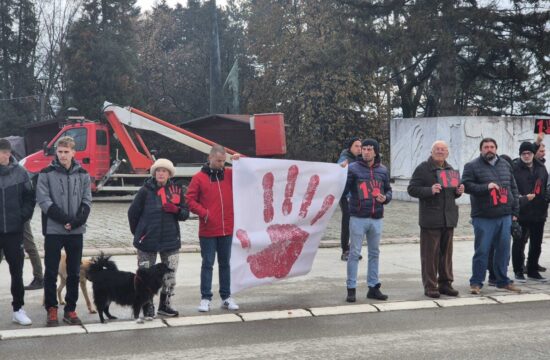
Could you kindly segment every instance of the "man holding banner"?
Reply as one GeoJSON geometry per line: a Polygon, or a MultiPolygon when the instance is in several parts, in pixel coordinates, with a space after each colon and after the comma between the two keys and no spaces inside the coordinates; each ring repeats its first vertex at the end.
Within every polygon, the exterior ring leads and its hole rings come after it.
{"type": "Polygon", "coordinates": [[[389,174],[387,168],[380,163],[379,144],[375,139],[367,139],[362,142],[361,159],[353,163],[349,167],[345,191],[349,191],[351,195],[350,204],[350,252],[347,265],[347,302],[356,302],[356,292],[358,265],[363,239],[366,233],[368,252],[368,262],[367,281],[368,289],[367,298],[382,300],[387,300],[387,296],[380,291],[381,284],[378,277],[379,263],[379,247],[382,229],[384,206],[390,202],[392,197],[392,191],[389,180],[389,174]]]}
{"type": "Polygon", "coordinates": [[[459,183],[460,177],[459,173],[446,161],[449,154],[448,146],[444,141],[438,140],[432,145],[431,156],[425,161],[418,165],[413,174],[407,190],[409,195],[419,199],[420,250],[422,279],[425,295],[432,298],[439,298],[441,294],[452,296],[458,296],[458,291],[452,287],[453,277],[452,261],[453,247],[453,234],[458,222],[458,207],[454,201],[464,193],[464,185],[459,183]]]}

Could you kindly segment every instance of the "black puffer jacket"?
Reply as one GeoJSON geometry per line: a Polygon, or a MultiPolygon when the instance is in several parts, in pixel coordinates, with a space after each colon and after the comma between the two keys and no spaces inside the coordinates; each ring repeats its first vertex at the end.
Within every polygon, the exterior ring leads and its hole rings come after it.
{"type": "MultiPolygon", "coordinates": [[[[426,228],[435,228],[456,227],[458,220],[458,207],[454,199],[460,196],[456,194],[456,188],[443,188],[439,194],[432,194],[432,185],[437,184],[437,171],[439,168],[430,157],[427,161],[421,162],[414,171],[407,190],[409,195],[419,199],[419,226],[426,228]]],[[[442,169],[449,170],[453,170],[452,166],[445,162],[442,169]]]]}
{"type": "Polygon", "coordinates": [[[520,196],[520,206],[519,221],[540,222],[546,221],[547,216],[548,204],[545,197],[547,191],[546,186],[548,179],[548,173],[545,166],[537,160],[533,160],[533,167],[530,169],[521,159],[515,160],[513,169],[515,178],[520,196]],[[523,195],[536,194],[535,198],[530,201],[523,195]]]}
{"type": "Polygon", "coordinates": [[[12,155],[7,166],[0,166],[0,233],[14,233],[23,231],[23,224],[32,217],[35,205],[35,196],[30,179],[25,169],[19,165],[12,155]]]}
{"type": "Polygon", "coordinates": [[[481,156],[465,164],[461,182],[464,184],[466,193],[470,194],[471,206],[471,217],[494,218],[510,215],[519,216],[519,196],[516,183],[514,179],[511,166],[504,160],[498,158],[494,166],[489,163],[481,156]],[[501,189],[501,197],[495,197],[494,193],[489,191],[488,186],[491,182],[496,183],[501,189]]]}
{"type": "Polygon", "coordinates": [[[178,222],[186,220],[189,216],[189,211],[187,206],[184,201],[184,194],[181,192],[179,201],[173,197],[172,191],[176,186],[171,180],[163,187],[159,187],[154,179],[148,179],[135,197],[128,211],[128,216],[130,229],[134,237],[133,246],[140,250],[147,252],[157,252],[172,251],[181,248],[181,243],[180,230],[178,222]],[[173,203],[180,208],[179,214],[166,213],[162,208],[164,201],[168,201],[173,203]],[[161,195],[164,190],[165,196],[161,195]]]}

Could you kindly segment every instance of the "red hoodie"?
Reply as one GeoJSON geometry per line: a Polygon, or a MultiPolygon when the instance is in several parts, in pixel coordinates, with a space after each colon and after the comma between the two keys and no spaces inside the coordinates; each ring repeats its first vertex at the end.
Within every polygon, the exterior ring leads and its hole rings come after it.
{"type": "Polygon", "coordinates": [[[213,237],[233,235],[234,221],[232,187],[232,168],[225,168],[221,170],[213,170],[206,164],[198,173],[194,175],[189,186],[185,197],[190,210],[199,216],[199,237],[213,237]]]}

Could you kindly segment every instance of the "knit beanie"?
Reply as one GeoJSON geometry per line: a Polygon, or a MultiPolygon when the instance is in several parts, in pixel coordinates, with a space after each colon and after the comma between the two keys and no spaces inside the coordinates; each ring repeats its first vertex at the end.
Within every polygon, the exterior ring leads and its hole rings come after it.
{"type": "Polygon", "coordinates": [[[152,166],[151,165],[150,174],[155,177],[155,173],[158,168],[163,168],[169,171],[170,172],[170,176],[173,177],[175,176],[175,168],[173,164],[170,160],[162,158],[156,160],[152,166]]]}
{"type": "Polygon", "coordinates": [[[0,140],[0,150],[5,150],[12,151],[11,144],[7,139],[3,138],[1,139],[0,140]]]}
{"type": "Polygon", "coordinates": [[[363,140],[362,145],[362,147],[368,146],[372,146],[373,147],[376,154],[377,155],[379,155],[379,144],[377,140],[370,138],[363,140]]]}
{"type": "Polygon", "coordinates": [[[526,151],[531,151],[529,152],[535,153],[535,150],[533,144],[530,142],[522,142],[519,148],[519,155],[526,151]]]}
{"type": "Polygon", "coordinates": [[[358,137],[351,137],[347,139],[345,143],[346,150],[350,150],[351,146],[352,148],[353,143],[357,141],[361,141],[362,140],[358,137]]]}

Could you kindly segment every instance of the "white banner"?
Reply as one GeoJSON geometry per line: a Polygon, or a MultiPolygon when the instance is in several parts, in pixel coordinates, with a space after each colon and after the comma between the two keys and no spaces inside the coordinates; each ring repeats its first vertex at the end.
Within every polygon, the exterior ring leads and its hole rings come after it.
{"type": "Polygon", "coordinates": [[[231,287],[232,293],[251,287],[274,282],[280,279],[307,274],[310,270],[321,239],[344,190],[348,168],[343,168],[338,164],[285,160],[242,158],[233,162],[233,190],[235,221],[231,260],[231,287]]]}

